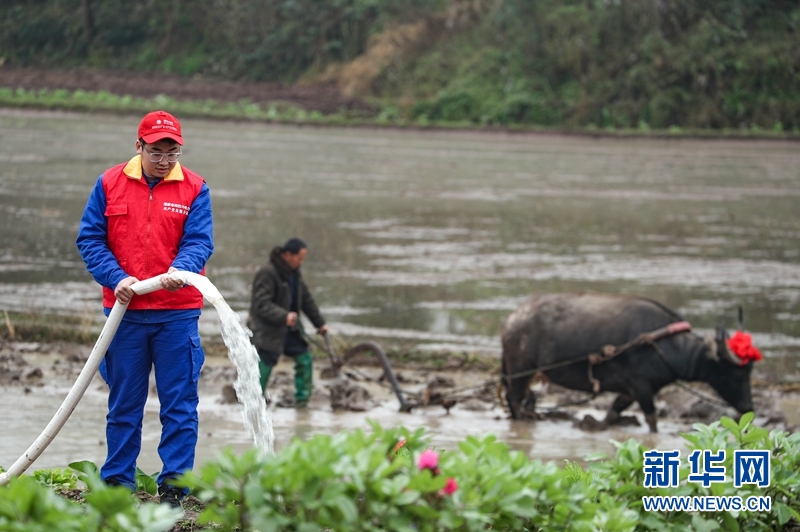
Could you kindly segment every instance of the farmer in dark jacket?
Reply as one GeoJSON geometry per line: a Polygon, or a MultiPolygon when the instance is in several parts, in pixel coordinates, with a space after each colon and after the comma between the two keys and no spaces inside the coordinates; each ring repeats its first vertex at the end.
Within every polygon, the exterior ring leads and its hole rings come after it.
{"type": "Polygon", "coordinates": [[[291,238],[282,246],[273,248],[268,262],[258,269],[253,282],[251,303],[248,324],[253,332],[251,340],[259,354],[260,379],[262,391],[266,390],[268,378],[282,353],[295,359],[295,398],[297,407],[306,407],[312,392],[312,358],[305,340],[299,314],[300,310],[309,318],[320,334],[325,334],[328,330],[324,320],[300,273],[300,268],[308,252],[306,244],[298,238],[291,238]]]}

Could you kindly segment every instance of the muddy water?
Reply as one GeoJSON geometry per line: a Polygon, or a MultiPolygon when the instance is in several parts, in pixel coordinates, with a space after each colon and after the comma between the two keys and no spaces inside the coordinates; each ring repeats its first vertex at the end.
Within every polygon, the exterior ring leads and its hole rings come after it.
{"type": "MultiPolygon", "coordinates": [[[[458,405],[447,412],[441,407],[420,408],[409,414],[398,413],[398,405],[390,391],[373,383],[360,382],[371,394],[376,406],[367,412],[332,412],[325,394],[327,385],[333,382],[320,379],[317,372],[315,394],[307,410],[270,406],[270,412],[275,434],[275,449],[281,449],[294,438],[306,438],[316,434],[331,434],[341,430],[368,429],[366,417],[388,427],[400,424],[412,429],[424,426],[432,437],[432,446],[451,450],[468,435],[494,434],[514,448],[545,460],[580,459],[599,450],[613,456],[615,449],[610,440],[622,441],[635,438],[652,447],[685,448],[684,441],[676,435],[678,430],[689,430],[689,423],[661,420],[662,433],[649,434],[640,414],[641,426],[616,428],[612,430],[593,433],[580,430],[569,421],[511,422],[502,407],[486,405],[486,410],[470,411],[458,405]]],[[[40,433],[67,393],[71,382],[62,375],[57,377],[49,371],[53,358],[48,355],[24,355],[30,364],[44,368],[46,385],[32,388],[27,394],[21,386],[0,388],[0,408],[5,426],[14,428],[0,432],[0,465],[11,464],[40,433]]],[[[100,464],[105,458],[105,409],[108,388],[97,375],[85,396],[54,442],[32,466],[31,470],[64,466],[76,460],[90,460],[100,464]]],[[[252,437],[244,427],[240,404],[224,404],[219,386],[201,380],[200,437],[197,449],[197,464],[212,459],[225,446],[241,452],[253,446],[252,437]]],[[[142,451],[137,465],[149,473],[159,471],[161,465],[157,452],[160,429],[158,400],[152,394],[145,408],[142,451]]],[[[473,384],[478,379],[486,379],[486,374],[462,374],[455,377],[459,384],[473,384]]],[[[283,360],[275,369],[275,375],[291,375],[292,365],[283,360]]],[[[603,412],[587,408],[575,411],[581,417],[586,414],[602,419],[603,412]]],[[[210,367],[228,365],[225,360],[213,359],[209,361],[210,367]]],[[[361,373],[379,375],[376,368],[362,368],[361,373]]],[[[541,405],[547,409],[555,404],[545,399],[541,405]]],[[[276,400],[285,387],[272,393],[276,400]]],[[[414,373],[404,369],[406,375],[414,373]]]]}
{"type": "MultiPolygon", "coordinates": [[[[271,246],[297,234],[310,244],[310,256],[303,270],[335,332],[415,349],[499,352],[498,330],[503,319],[526,295],[536,291],[591,290],[640,294],[659,299],[683,314],[699,329],[708,329],[724,319],[733,327],[737,305],[744,305],[746,325],[768,358],[758,371],[767,378],[797,381],[800,356],[800,217],[795,213],[800,190],[800,151],[796,143],[782,142],[571,138],[558,136],[292,127],[185,120],[184,164],[205,176],[211,188],[215,215],[216,252],[208,266],[208,276],[236,311],[246,311],[253,271],[267,256],[271,246]]],[[[137,119],[105,116],[2,111],[0,121],[0,308],[19,311],[50,311],[99,320],[99,290],[85,270],[74,246],[78,220],[91,186],[104,169],[131,157],[137,119]]],[[[511,423],[488,414],[478,428],[468,415],[460,425],[454,410],[449,419],[419,413],[401,421],[439,427],[441,440],[457,439],[470,430],[491,430],[536,455],[560,454],[580,456],[584,440],[602,445],[611,435],[579,436],[556,423],[549,429],[511,423]]],[[[362,424],[363,415],[334,417],[278,411],[274,417],[277,447],[293,435],[362,424]]],[[[43,395],[35,392],[6,401],[38,412],[43,395]]],[[[1,432],[0,452],[13,444],[24,449],[30,441],[1,432]]],[[[202,318],[206,334],[218,332],[214,310],[208,309],[202,318]]],[[[242,430],[218,421],[226,440],[242,430]]],[[[29,415],[14,421],[19,430],[35,424],[29,415]]],[[[213,406],[206,413],[208,420],[225,419],[213,406]]],[[[71,445],[63,434],[53,447],[71,445]]],[[[101,403],[89,418],[103,418],[101,403]]],[[[383,420],[398,421],[390,408],[383,420]]]]}

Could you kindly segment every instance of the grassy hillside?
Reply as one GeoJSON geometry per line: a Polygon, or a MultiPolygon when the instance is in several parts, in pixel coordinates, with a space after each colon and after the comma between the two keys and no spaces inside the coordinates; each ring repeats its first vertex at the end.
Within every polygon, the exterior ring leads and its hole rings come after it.
{"type": "Polygon", "coordinates": [[[792,129],[800,125],[800,51],[797,31],[800,27],[800,10],[797,3],[753,0],[577,0],[509,0],[488,5],[474,26],[440,39],[421,55],[386,72],[387,86],[382,92],[416,101],[411,114],[448,119],[466,118],[475,121],[655,128],[682,127],[721,128],[751,127],[792,129]]]}
{"type": "Polygon", "coordinates": [[[0,5],[0,56],[11,64],[22,65],[111,68],[210,76],[219,78],[293,82],[308,70],[335,61],[348,61],[363,53],[369,35],[381,30],[386,23],[401,23],[410,18],[426,17],[432,10],[441,9],[440,0],[201,0],[4,0],[0,5]]]}
{"type": "Polygon", "coordinates": [[[6,0],[0,7],[0,59],[16,65],[127,69],[229,79],[338,84],[348,94],[380,100],[384,118],[493,124],[524,124],[608,128],[680,128],[800,130],[800,6],[791,0],[208,0],[203,2],[138,0],[6,0]]]}

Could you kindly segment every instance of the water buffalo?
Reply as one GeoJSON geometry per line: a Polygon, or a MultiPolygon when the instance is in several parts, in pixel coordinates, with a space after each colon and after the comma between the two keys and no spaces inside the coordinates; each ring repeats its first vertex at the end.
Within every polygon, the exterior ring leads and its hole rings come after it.
{"type": "MultiPolygon", "coordinates": [[[[639,297],[590,293],[534,294],[506,319],[502,334],[502,370],[507,400],[513,419],[533,410],[535,398],[529,387],[532,370],[579,358],[575,363],[542,371],[550,381],[571,389],[592,392],[587,354],[601,352],[605,345],[622,345],[644,334],[683,320],[679,315],[655,301],[639,297]]],[[[637,345],[610,359],[592,366],[592,375],[599,383],[599,390],[619,393],[603,422],[607,426],[617,421],[622,411],[635,401],[640,404],[652,433],[657,430],[654,396],[662,387],[677,380],[706,382],[714,388],[722,398],[741,413],[753,410],[750,382],[753,361],[744,364],[727,348],[724,329],[718,329],[716,338],[685,332],[664,337],[656,342],[661,353],[651,345],[637,345]]]]}

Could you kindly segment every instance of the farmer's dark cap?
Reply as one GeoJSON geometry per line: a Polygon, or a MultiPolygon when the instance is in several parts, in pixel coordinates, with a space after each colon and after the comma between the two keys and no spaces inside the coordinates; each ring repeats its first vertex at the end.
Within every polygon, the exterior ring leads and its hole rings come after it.
{"type": "Polygon", "coordinates": [[[138,131],[138,138],[142,139],[146,144],[151,144],[163,139],[170,139],[176,141],[181,147],[184,143],[181,132],[180,122],[172,115],[164,111],[154,111],[146,115],[140,123],[138,131]]]}
{"type": "Polygon", "coordinates": [[[303,249],[307,249],[307,246],[305,242],[299,238],[293,237],[285,242],[281,249],[282,252],[288,252],[293,255],[297,255],[303,249]]]}

